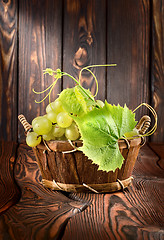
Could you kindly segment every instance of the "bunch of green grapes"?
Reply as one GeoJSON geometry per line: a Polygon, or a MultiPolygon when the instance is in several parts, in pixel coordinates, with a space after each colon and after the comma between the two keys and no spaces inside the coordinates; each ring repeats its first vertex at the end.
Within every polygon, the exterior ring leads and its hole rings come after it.
{"type": "Polygon", "coordinates": [[[75,140],[79,139],[80,136],[78,128],[76,124],[68,113],[64,111],[60,100],[57,98],[54,102],[50,103],[46,108],[46,115],[37,117],[33,119],[32,124],[33,131],[32,131],[27,134],[26,141],[27,145],[34,147],[38,145],[41,142],[42,138],[47,141],[54,140],[67,140],[67,139],[71,140],[75,140]]]}
{"type": "MultiPolygon", "coordinates": [[[[47,141],[54,140],[75,140],[79,139],[80,135],[78,128],[75,122],[71,116],[63,109],[61,101],[60,101],[58,97],[54,102],[50,103],[46,108],[46,113],[44,116],[40,116],[33,119],[32,124],[32,131],[28,133],[26,138],[26,142],[30,147],[34,147],[40,144],[41,140],[43,139],[47,141]]],[[[104,103],[100,100],[95,101],[99,107],[103,107],[104,103]]],[[[94,106],[90,108],[90,112],[92,110],[94,106]]]]}

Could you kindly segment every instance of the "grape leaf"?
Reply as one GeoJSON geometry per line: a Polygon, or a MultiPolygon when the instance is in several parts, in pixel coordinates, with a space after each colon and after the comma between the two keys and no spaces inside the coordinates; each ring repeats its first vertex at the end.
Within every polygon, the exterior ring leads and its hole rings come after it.
{"type": "Polygon", "coordinates": [[[96,101],[95,103],[94,98],[91,93],[89,89],[86,89],[82,88],[86,91],[84,92],[85,91],[81,91],[83,90],[79,87],[78,86],[78,90],[82,95],[83,96],[87,106],[87,110],[88,110],[90,106],[95,106],[96,105],[96,101]],[[88,96],[86,95],[85,92],[89,95],[88,96]],[[91,97],[89,98],[87,97],[89,96],[91,97]]]}
{"type": "MultiPolygon", "coordinates": [[[[87,112],[89,108],[87,108],[91,105],[91,101],[93,106],[94,102],[86,96],[78,86],[73,87],[75,88],[69,88],[65,89],[61,92],[59,96],[59,100],[60,100],[65,111],[74,115],[78,115],[78,116],[82,115],[82,114],[87,112]]],[[[89,95],[90,93],[86,90],[89,95]]]]}
{"type": "Polygon", "coordinates": [[[83,140],[83,146],[79,148],[85,155],[95,163],[99,165],[99,170],[110,171],[114,171],[118,168],[121,168],[124,159],[119,150],[118,141],[124,134],[126,132],[133,130],[137,122],[135,120],[135,115],[132,111],[128,109],[126,105],[124,107],[112,105],[105,102],[104,107],[99,109],[96,108],[80,117],[73,116],[73,118],[77,124],[81,135],[81,139],[83,140]]]}
{"type": "Polygon", "coordinates": [[[78,91],[77,87],[73,87],[75,88],[69,88],[65,89],[61,92],[59,96],[59,100],[60,100],[65,111],[67,111],[67,112],[75,115],[79,115],[86,111],[86,103],[83,97],[80,93],[81,92],[77,93],[78,91]]]}
{"type": "Polygon", "coordinates": [[[96,148],[95,146],[93,149],[93,145],[86,144],[85,143],[83,147],[81,147],[81,152],[82,150],[84,154],[96,164],[100,166],[99,167],[98,170],[109,171],[115,171],[116,168],[121,168],[122,164],[124,159],[120,152],[119,147],[117,141],[111,145],[107,145],[102,147],[96,148]]]}

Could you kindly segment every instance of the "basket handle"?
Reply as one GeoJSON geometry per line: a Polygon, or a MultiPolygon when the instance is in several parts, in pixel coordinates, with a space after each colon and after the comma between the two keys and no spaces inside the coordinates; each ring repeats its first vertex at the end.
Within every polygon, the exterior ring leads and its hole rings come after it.
{"type": "Polygon", "coordinates": [[[29,124],[23,114],[19,115],[18,118],[19,120],[23,126],[25,130],[26,135],[32,128],[32,125],[29,124]]]}
{"type": "Polygon", "coordinates": [[[137,123],[136,128],[139,132],[139,134],[144,135],[146,131],[147,131],[150,126],[151,122],[151,118],[147,115],[144,115],[140,120],[138,124],[137,123]]]}

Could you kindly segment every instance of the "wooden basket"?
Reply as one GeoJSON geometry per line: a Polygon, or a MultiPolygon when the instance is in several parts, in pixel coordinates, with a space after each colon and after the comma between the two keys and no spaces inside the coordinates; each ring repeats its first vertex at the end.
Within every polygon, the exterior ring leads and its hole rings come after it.
{"type": "MultiPolygon", "coordinates": [[[[97,193],[108,192],[112,192],[122,190],[130,185],[132,180],[132,173],[138,154],[140,148],[144,143],[144,138],[137,138],[130,140],[119,140],[119,145],[120,151],[125,159],[121,169],[116,169],[116,172],[111,171],[109,172],[98,170],[98,166],[86,157],[81,151],[77,151],[76,147],[82,146],[82,141],[76,141],[72,143],[68,141],[55,141],[43,142],[33,149],[39,167],[41,172],[42,178],[42,184],[46,187],[50,188],[53,190],[60,190],[68,192],[93,192],[97,193]]],[[[146,131],[150,124],[150,116],[144,116],[140,121],[137,127],[139,130],[140,134],[142,134],[146,131]]],[[[26,132],[31,129],[31,125],[27,122],[23,115],[19,115],[19,119],[23,125],[26,132]]]]}

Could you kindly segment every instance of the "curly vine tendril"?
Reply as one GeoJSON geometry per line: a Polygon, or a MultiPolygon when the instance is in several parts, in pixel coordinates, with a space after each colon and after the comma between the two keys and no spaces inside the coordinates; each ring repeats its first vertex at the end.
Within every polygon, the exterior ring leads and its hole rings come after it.
{"type": "MultiPolygon", "coordinates": [[[[94,102],[95,102],[94,97],[97,95],[98,91],[98,81],[95,75],[90,69],[90,68],[101,67],[114,67],[118,65],[116,64],[103,64],[101,65],[92,65],[82,68],[79,73],[79,78],[78,80],[69,74],[65,72],[63,72],[59,69],[55,70],[50,69],[52,68],[45,68],[47,69],[43,70],[44,74],[49,74],[49,75],[54,77],[55,79],[55,81],[51,84],[45,90],[41,91],[35,91],[33,88],[33,92],[36,94],[41,94],[47,92],[49,89],[49,91],[46,95],[42,100],[38,101],[35,100],[36,103],[40,103],[44,101],[48,96],[49,100],[49,103],[51,103],[51,98],[50,100],[51,93],[57,82],[61,77],[66,76],[70,77],[80,88],[86,95],[86,96],[94,102]],[[81,82],[82,72],[85,70],[87,70],[93,77],[95,81],[96,85],[96,92],[94,96],[93,97],[89,95],[87,91],[82,87],[81,82]]],[[[155,121],[154,125],[151,130],[146,133],[143,135],[141,136],[149,136],[153,134],[156,131],[157,127],[157,119],[158,119],[156,111],[150,105],[146,103],[142,103],[134,109],[133,112],[137,111],[140,107],[144,106],[148,108],[150,110],[154,117],[155,121]]],[[[95,106],[99,107],[98,105],[95,106]]]]}

